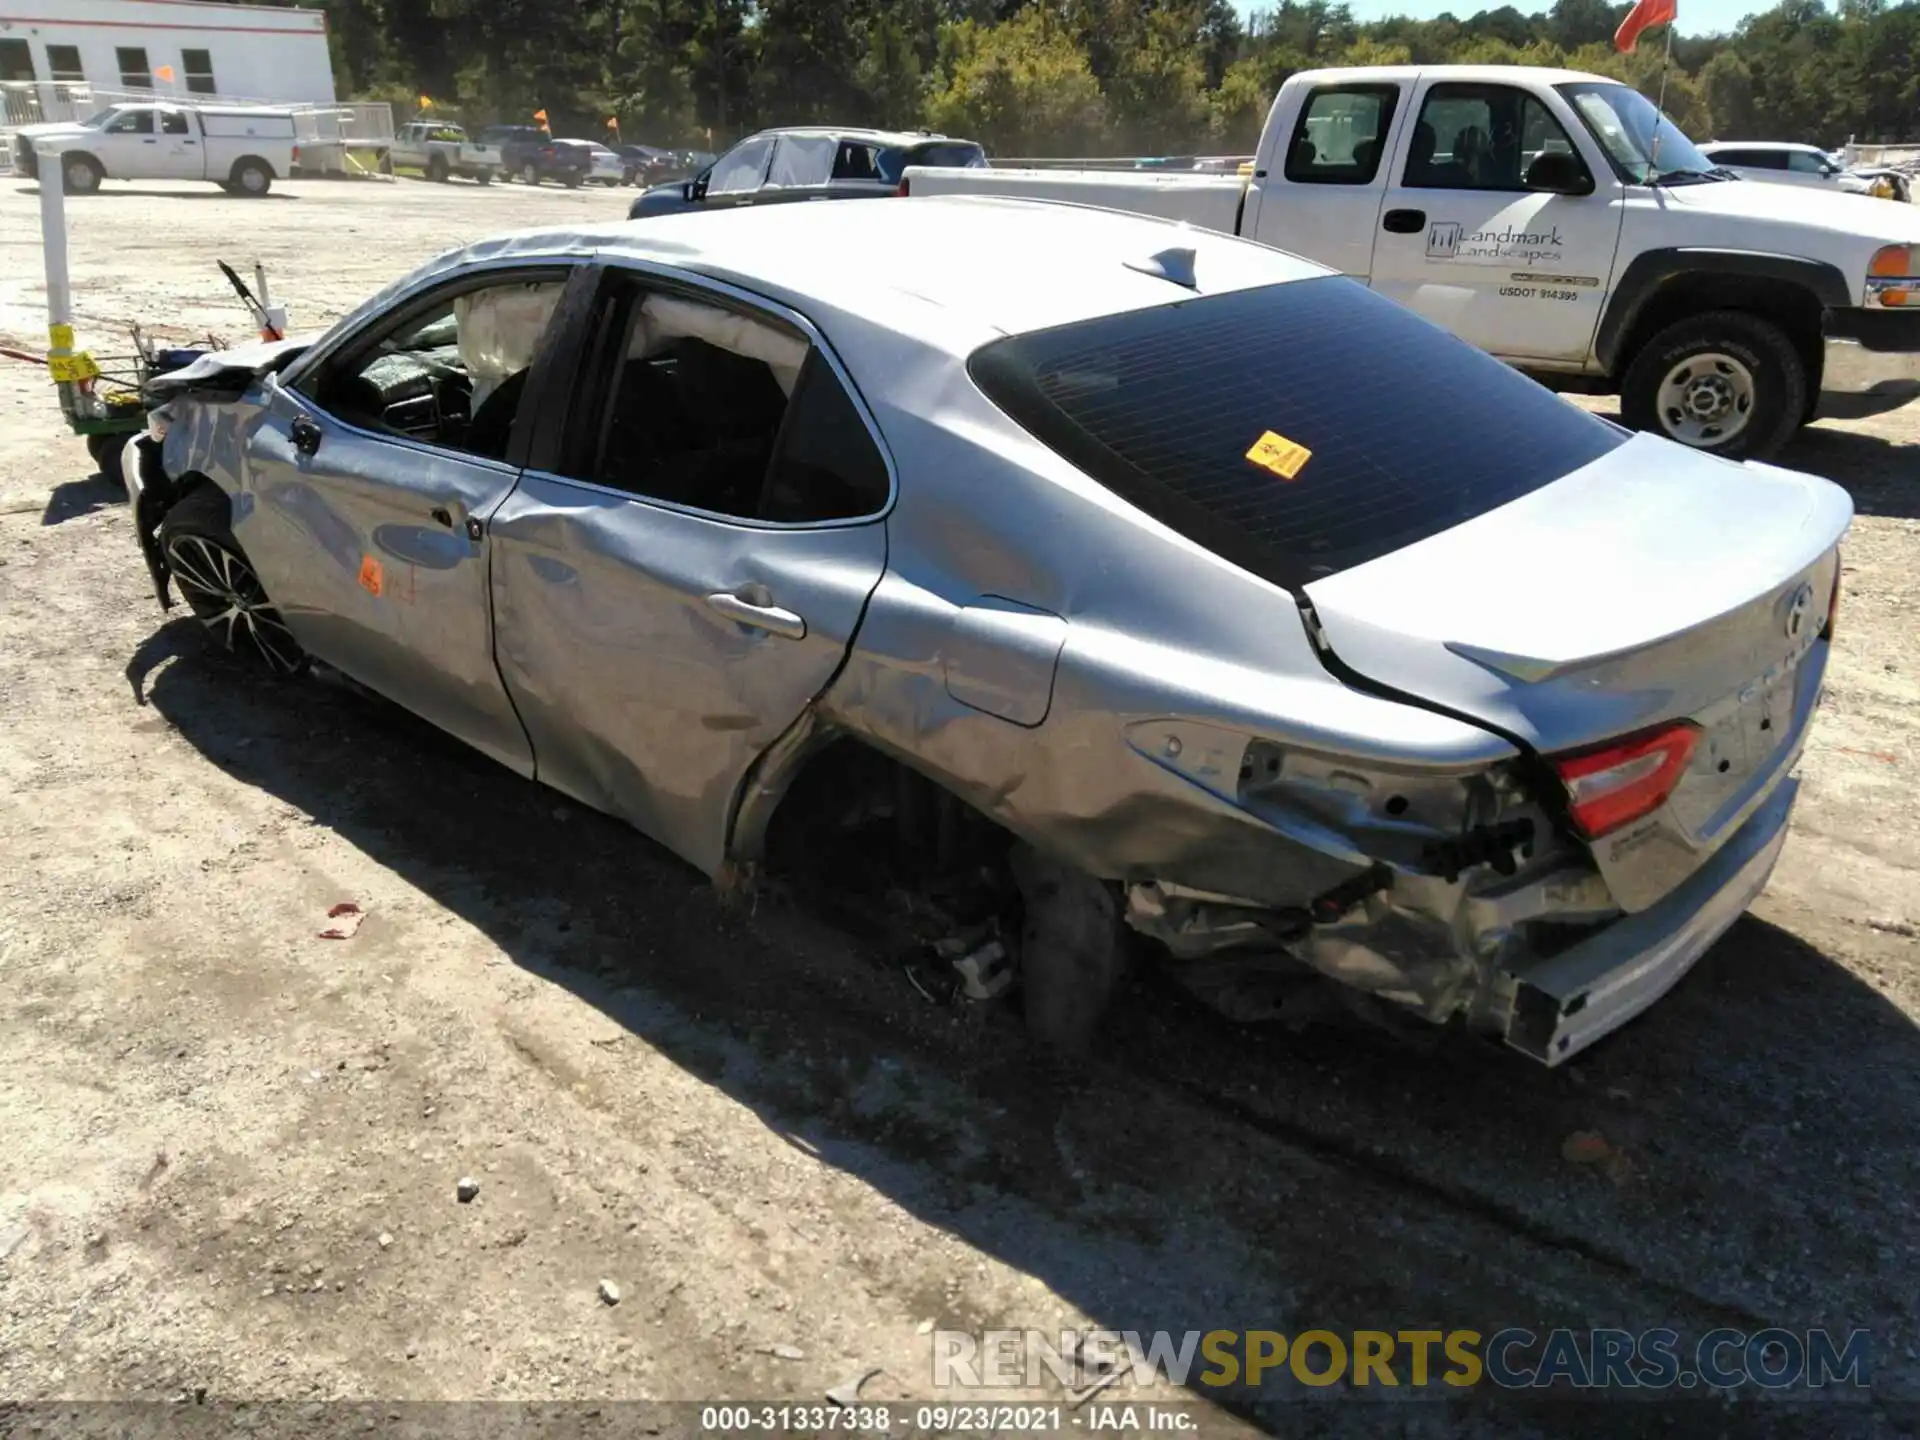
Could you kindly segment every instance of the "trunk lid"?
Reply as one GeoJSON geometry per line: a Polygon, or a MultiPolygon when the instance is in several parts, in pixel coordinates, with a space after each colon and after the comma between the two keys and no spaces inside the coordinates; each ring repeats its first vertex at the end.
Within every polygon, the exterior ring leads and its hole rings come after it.
{"type": "Polygon", "coordinates": [[[1846,492],[1822,479],[1769,466],[1726,462],[1642,434],[1552,484],[1446,531],[1304,587],[1336,663],[1373,682],[1495,727],[1545,755],[1577,750],[1679,720],[1700,726],[1700,741],[1672,796],[1656,815],[1593,843],[1594,854],[1625,909],[1641,909],[1684,877],[1752,811],[1796,756],[1818,692],[1821,664],[1805,664],[1824,625],[1852,506],[1846,492]]]}

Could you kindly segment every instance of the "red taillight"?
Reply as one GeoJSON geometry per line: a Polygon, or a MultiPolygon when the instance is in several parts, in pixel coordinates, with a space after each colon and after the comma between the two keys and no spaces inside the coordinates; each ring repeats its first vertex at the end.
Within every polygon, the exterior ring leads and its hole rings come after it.
{"type": "Polygon", "coordinates": [[[903,197],[909,196],[910,192],[909,188],[910,184],[909,180],[903,176],[896,190],[896,195],[903,197]]]}
{"type": "Polygon", "coordinates": [[[1571,820],[1583,836],[1595,840],[1652,812],[1667,800],[1688,765],[1699,736],[1697,726],[1682,721],[1574,755],[1555,758],[1553,765],[1567,788],[1571,820]]]}

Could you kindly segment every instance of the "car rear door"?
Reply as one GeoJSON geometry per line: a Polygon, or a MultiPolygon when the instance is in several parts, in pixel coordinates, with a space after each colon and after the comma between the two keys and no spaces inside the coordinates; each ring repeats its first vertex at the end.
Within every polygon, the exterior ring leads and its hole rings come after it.
{"type": "Polygon", "coordinates": [[[573,267],[549,262],[491,267],[430,288],[367,324],[281,381],[266,380],[266,412],[247,440],[247,487],[234,501],[234,529],[294,635],[309,652],[515,769],[530,774],[533,756],[494,663],[485,523],[516,483],[524,440],[520,405],[543,361],[540,342],[573,267]]]}
{"type": "Polygon", "coordinates": [[[532,741],[538,777],[586,803],[626,819],[711,875],[724,863],[730,814],[749,767],[798,718],[838,670],[887,559],[884,516],[891,501],[891,468],[872,422],[840,364],[801,317],[723,286],[658,267],[609,267],[565,345],[577,368],[555,370],[537,405],[542,417],[523,481],[488,523],[499,669],[532,741]]]}
{"type": "Polygon", "coordinates": [[[839,145],[835,137],[812,135],[782,135],[777,138],[767,177],[758,197],[759,203],[821,198],[826,195],[839,145]]]}

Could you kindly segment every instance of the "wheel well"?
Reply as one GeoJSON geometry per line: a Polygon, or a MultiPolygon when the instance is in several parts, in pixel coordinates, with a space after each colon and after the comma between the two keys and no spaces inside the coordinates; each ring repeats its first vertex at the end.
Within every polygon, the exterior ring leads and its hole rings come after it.
{"type": "Polygon", "coordinates": [[[1810,392],[1818,393],[1822,363],[1822,303],[1812,291],[1791,281],[1741,274],[1701,272],[1678,275],[1661,286],[1637,312],[1614,363],[1614,379],[1622,377],[1645,344],[1660,331],[1689,316],[1716,310],[1742,311],[1773,322],[1787,334],[1807,369],[1810,392]]]}
{"type": "Polygon", "coordinates": [[[257,164],[267,171],[269,176],[276,179],[281,178],[272,163],[260,155],[243,155],[235,160],[230,170],[229,175],[230,180],[236,177],[242,168],[251,162],[257,164]]]}

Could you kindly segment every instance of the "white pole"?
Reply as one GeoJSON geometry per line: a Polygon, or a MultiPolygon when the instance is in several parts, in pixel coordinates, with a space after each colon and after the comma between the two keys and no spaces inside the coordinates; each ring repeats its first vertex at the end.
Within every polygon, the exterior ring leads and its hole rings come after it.
{"type": "MultiPolygon", "coordinates": [[[[36,146],[41,225],[48,308],[49,362],[72,358],[74,343],[64,207],[64,176],[59,147],[62,142],[55,140],[36,146]]],[[[72,415],[75,398],[73,382],[59,381],[58,390],[63,411],[72,415]]]]}

